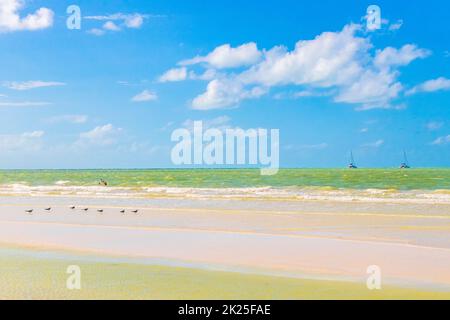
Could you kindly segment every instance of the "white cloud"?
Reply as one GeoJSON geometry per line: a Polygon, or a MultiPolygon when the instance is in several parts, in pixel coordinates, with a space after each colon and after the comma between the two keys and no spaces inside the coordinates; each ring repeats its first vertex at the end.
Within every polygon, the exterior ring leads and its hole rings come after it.
{"type": "MultiPolygon", "coordinates": [[[[241,100],[258,98],[270,91],[272,87],[296,86],[300,89],[298,97],[318,94],[331,96],[334,102],[354,104],[357,110],[365,110],[377,108],[405,108],[404,104],[394,102],[404,90],[403,84],[398,80],[400,73],[399,68],[406,66],[415,60],[426,58],[431,53],[412,44],[408,44],[398,49],[389,47],[373,52],[373,45],[360,25],[351,24],[336,32],[325,32],[310,40],[302,40],[297,42],[294,49],[290,50],[284,46],[276,46],[268,50],[258,50],[255,43],[250,43],[234,48],[227,44],[216,48],[206,56],[198,56],[193,59],[183,61],[178,64],[187,67],[194,64],[203,64],[206,68],[204,79],[209,81],[206,91],[192,100],[192,108],[202,110],[224,108],[238,105],[241,100]],[[215,69],[221,69],[248,66],[245,70],[238,72],[225,72],[217,73],[215,69]]],[[[178,81],[198,78],[194,72],[188,70],[186,75],[183,70],[182,76],[178,77],[178,81]]],[[[286,95],[280,94],[275,97],[281,98],[286,95]]]]}
{"type": "Polygon", "coordinates": [[[442,122],[438,122],[432,121],[426,124],[427,129],[431,131],[438,130],[443,127],[444,123],[442,122]]]}
{"type": "Polygon", "coordinates": [[[134,14],[132,15],[128,15],[125,20],[125,25],[129,28],[140,28],[142,25],[146,16],[139,14],[134,14]]]}
{"type": "Polygon", "coordinates": [[[43,7],[38,9],[33,13],[29,14],[22,18],[19,16],[19,11],[25,7],[25,0],[0,0],[0,32],[5,32],[29,30],[31,31],[43,29],[53,26],[53,20],[54,14],[52,10],[43,7]]]}
{"type": "Polygon", "coordinates": [[[450,135],[446,135],[448,136],[444,136],[437,138],[434,142],[433,140],[432,145],[440,145],[449,144],[450,142],[450,135]]]}
{"type": "Polygon", "coordinates": [[[117,142],[117,138],[123,130],[115,127],[111,123],[103,126],[99,126],[90,131],[86,132],[80,134],[80,138],[76,143],[76,145],[81,146],[92,145],[105,146],[114,144],[117,142]]]}
{"type": "Polygon", "coordinates": [[[88,116],[84,115],[63,115],[59,116],[55,116],[48,119],[48,122],[53,123],[67,122],[75,124],[82,124],[87,122],[88,118],[88,116]]]}
{"type": "Polygon", "coordinates": [[[187,79],[187,69],[184,67],[180,68],[175,68],[171,69],[166,72],[159,78],[159,82],[171,82],[182,81],[187,79]]]}
{"type": "Polygon", "coordinates": [[[395,31],[400,29],[403,25],[404,21],[400,19],[398,20],[394,23],[393,23],[389,26],[389,30],[391,31],[395,31]]]}
{"type": "Polygon", "coordinates": [[[325,32],[318,36],[314,40],[298,41],[293,51],[288,51],[286,47],[281,46],[275,47],[266,52],[263,61],[245,72],[240,76],[243,82],[248,83],[258,83],[268,86],[276,86],[292,84],[297,85],[313,85],[317,87],[329,87],[346,83],[355,79],[362,72],[362,67],[359,61],[359,56],[366,52],[370,47],[368,40],[353,36],[357,29],[357,25],[346,26],[341,32],[325,32]]]}
{"type": "Polygon", "coordinates": [[[20,134],[0,134],[0,151],[3,152],[14,151],[19,150],[32,151],[40,149],[41,145],[39,140],[44,136],[45,132],[43,131],[34,131],[32,132],[27,132],[20,134]]]}
{"type": "Polygon", "coordinates": [[[217,75],[217,73],[215,69],[207,69],[207,70],[202,73],[203,74],[198,74],[193,71],[190,71],[189,74],[189,79],[194,80],[200,80],[209,81],[214,79],[217,75]]]}
{"type": "Polygon", "coordinates": [[[377,108],[391,108],[390,101],[398,96],[399,92],[404,88],[400,83],[395,81],[397,75],[394,73],[386,71],[377,72],[372,70],[368,70],[361,74],[358,80],[351,83],[347,86],[344,86],[334,100],[337,102],[342,102],[362,105],[357,110],[367,110],[377,108]]]}
{"type": "Polygon", "coordinates": [[[315,91],[307,89],[308,90],[293,91],[281,92],[274,95],[274,99],[279,99],[277,100],[284,99],[297,99],[309,97],[319,97],[328,96],[332,95],[332,92],[328,91],[315,91]]]}
{"type": "Polygon", "coordinates": [[[364,147],[373,148],[377,148],[381,147],[384,143],[384,140],[380,140],[382,139],[375,141],[375,142],[363,144],[362,146],[364,147]]]}
{"type": "Polygon", "coordinates": [[[186,66],[191,65],[202,63],[206,63],[215,68],[221,69],[226,68],[234,68],[238,67],[251,65],[257,62],[261,58],[262,54],[258,49],[256,43],[250,42],[252,43],[247,43],[233,49],[229,44],[225,44],[214,49],[212,52],[205,56],[198,56],[192,59],[181,61],[180,65],[186,66]]]}
{"type": "Polygon", "coordinates": [[[417,86],[416,86],[407,92],[408,95],[410,95],[421,92],[433,92],[443,90],[450,90],[450,79],[444,78],[445,77],[440,77],[440,78],[429,80],[417,86]]]}
{"type": "Polygon", "coordinates": [[[105,31],[101,29],[97,28],[93,28],[87,31],[90,34],[97,36],[101,36],[105,34],[105,31]]]}
{"type": "MultiPolygon", "coordinates": [[[[418,48],[414,45],[406,45],[399,49],[389,47],[383,50],[378,50],[373,56],[370,52],[372,45],[369,39],[357,36],[360,26],[352,24],[345,26],[340,32],[324,32],[312,40],[299,41],[291,52],[285,46],[278,46],[264,52],[262,59],[240,74],[219,75],[207,85],[206,92],[194,99],[192,104],[194,109],[209,109],[220,108],[237,105],[241,100],[260,97],[272,87],[290,86],[294,85],[311,89],[334,89],[334,102],[357,104],[360,111],[375,108],[393,108],[391,101],[397,98],[403,89],[403,85],[397,80],[399,75],[398,68],[407,65],[416,59],[423,58],[429,55],[429,51],[418,48]],[[257,94],[252,94],[252,88],[257,88],[257,94]]],[[[189,61],[192,62],[209,61],[210,55],[189,61]]]]}
{"type": "Polygon", "coordinates": [[[91,16],[84,17],[84,19],[102,21],[106,21],[101,28],[93,28],[88,31],[88,33],[98,36],[102,36],[108,31],[116,32],[122,30],[122,28],[138,29],[141,28],[145,20],[149,15],[142,14],[138,13],[130,14],[118,13],[109,15],[91,16]]]}
{"type": "Polygon", "coordinates": [[[39,138],[43,136],[44,135],[44,131],[35,131],[31,132],[26,132],[21,136],[28,138],[39,138]]]}
{"type": "Polygon", "coordinates": [[[145,90],[143,91],[132,98],[132,101],[135,102],[144,102],[157,100],[158,98],[156,94],[148,90],[145,90]]]}
{"type": "Polygon", "coordinates": [[[24,101],[22,102],[0,102],[0,107],[27,107],[46,106],[52,104],[48,102],[38,102],[24,101]]]}
{"type": "Polygon", "coordinates": [[[198,110],[205,110],[216,109],[233,106],[237,106],[241,100],[254,98],[262,96],[265,92],[264,88],[260,87],[255,87],[248,89],[243,86],[243,84],[238,81],[231,79],[213,79],[207,86],[206,92],[196,97],[192,102],[192,108],[198,110]]]}
{"type": "Polygon", "coordinates": [[[33,89],[37,88],[48,87],[61,86],[65,86],[66,84],[61,82],[57,82],[35,81],[26,81],[24,82],[4,82],[3,85],[4,86],[10,89],[15,90],[20,90],[20,91],[33,89]]]}
{"type": "Polygon", "coordinates": [[[395,66],[404,66],[419,58],[425,58],[431,54],[430,51],[419,48],[415,45],[408,44],[399,49],[388,47],[382,50],[377,50],[374,62],[375,66],[381,69],[385,68],[389,68],[395,66]]]}
{"type": "Polygon", "coordinates": [[[166,82],[176,82],[183,81],[188,79],[193,80],[202,80],[206,81],[213,80],[217,75],[216,69],[206,69],[203,73],[199,74],[193,71],[188,71],[186,67],[182,67],[180,68],[174,68],[170,69],[163,74],[159,77],[158,81],[163,83],[166,82]]]}
{"type": "Polygon", "coordinates": [[[120,31],[121,29],[120,27],[116,25],[113,21],[107,21],[105,24],[104,22],[103,29],[110,31],[120,31]]]}

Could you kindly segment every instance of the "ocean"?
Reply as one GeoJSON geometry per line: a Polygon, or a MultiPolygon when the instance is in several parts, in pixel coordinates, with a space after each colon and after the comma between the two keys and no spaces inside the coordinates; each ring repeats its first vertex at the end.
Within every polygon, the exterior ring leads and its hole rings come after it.
{"type": "Polygon", "coordinates": [[[277,175],[271,176],[261,176],[259,169],[147,169],[125,170],[0,170],[0,185],[4,186],[13,185],[20,185],[32,187],[41,186],[78,186],[82,187],[97,186],[100,179],[105,179],[110,187],[140,188],[157,187],[190,188],[260,188],[264,187],[281,188],[307,188],[354,189],[358,190],[373,189],[396,190],[400,191],[415,190],[450,190],[450,168],[437,168],[435,169],[410,169],[406,170],[394,169],[359,169],[355,170],[343,169],[281,169],[277,175]]]}

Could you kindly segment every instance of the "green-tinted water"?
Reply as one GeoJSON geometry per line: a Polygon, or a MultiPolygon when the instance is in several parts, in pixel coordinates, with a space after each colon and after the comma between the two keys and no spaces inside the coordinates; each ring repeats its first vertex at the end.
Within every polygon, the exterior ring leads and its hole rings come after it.
{"type": "Polygon", "coordinates": [[[356,170],[340,169],[281,169],[277,175],[271,176],[261,176],[259,170],[253,169],[224,170],[214,169],[198,169],[164,170],[156,169],[152,170],[0,170],[0,185],[11,184],[25,184],[30,186],[63,184],[69,186],[86,186],[97,185],[100,179],[107,180],[110,186],[131,187],[180,187],[203,188],[224,188],[259,187],[322,187],[356,189],[366,189],[370,188],[383,189],[413,190],[418,189],[427,190],[450,189],[450,169],[412,169],[408,170],[392,169],[360,169],[356,170]]]}

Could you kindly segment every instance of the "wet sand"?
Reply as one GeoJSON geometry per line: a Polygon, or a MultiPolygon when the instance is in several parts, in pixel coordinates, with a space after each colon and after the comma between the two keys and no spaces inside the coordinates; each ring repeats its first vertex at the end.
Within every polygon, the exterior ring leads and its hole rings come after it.
{"type": "MultiPolygon", "coordinates": [[[[450,291],[450,211],[449,205],[370,203],[334,203],[318,201],[283,203],[259,201],[214,201],[169,199],[140,201],[63,197],[0,197],[0,241],[5,249],[15,245],[26,249],[19,252],[14,259],[0,251],[0,257],[9,264],[19,260],[36,259],[33,263],[46,270],[51,265],[59,263],[60,253],[77,253],[80,263],[84,263],[91,269],[105,261],[87,261],[81,257],[111,258],[126,271],[130,262],[137,268],[166,268],[186,272],[211,273],[220,280],[224,273],[252,281],[253,277],[275,280],[273,298],[287,298],[281,289],[288,283],[301,285],[301,281],[312,281],[308,290],[298,290],[302,295],[292,295],[292,298],[317,297],[317,290],[328,288],[322,298],[349,298],[344,295],[339,296],[336,283],[350,286],[354,296],[358,291],[371,293],[365,286],[368,266],[375,265],[381,267],[384,294],[377,297],[391,298],[388,288],[395,288],[403,292],[394,298],[417,296],[417,292],[429,292],[419,297],[425,298],[438,293],[448,298],[450,291]],[[54,252],[52,256],[33,257],[33,252],[43,252],[54,252]],[[24,213],[28,208],[35,208],[32,215],[24,213]],[[49,214],[43,208],[48,205],[53,207],[49,214]],[[131,212],[132,208],[140,208],[138,215],[131,212]],[[79,206],[74,210],[68,209],[71,204],[79,206]],[[81,207],[90,207],[88,212],[81,211],[81,207]],[[99,207],[105,210],[102,214],[96,211],[99,207]],[[126,215],[119,212],[123,208],[127,209],[126,215]]],[[[232,292],[217,294],[209,289],[210,298],[233,297],[232,292]]],[[[246,291],[252,299],[251,291],[259,285],[253,282],[246,291]]],[[[134,281],[131,274],[126,281],[134,281]]],[[[20,277],[20,273],[15,272],[14,277],[20,277]]]]}

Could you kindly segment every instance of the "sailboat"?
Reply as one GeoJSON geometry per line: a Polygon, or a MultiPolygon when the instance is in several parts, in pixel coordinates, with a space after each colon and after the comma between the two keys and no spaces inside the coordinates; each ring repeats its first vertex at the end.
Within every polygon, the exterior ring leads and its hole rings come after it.
{"type": "Polygon", "coordinates": [[[404,157],[404,161],[401,163],[400,168],[401,169],[408,169],[410,168],[406,153],[405,150],[403,153],[404,157]]]}
{"type": "Polygon", "coordinates": [[[350,155],[351,157],[350,162],[348,166],[349,169],[356,169],[358,168],[355,163],[353,156],[353,155],[352,151],[350,155]]]}

